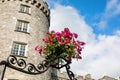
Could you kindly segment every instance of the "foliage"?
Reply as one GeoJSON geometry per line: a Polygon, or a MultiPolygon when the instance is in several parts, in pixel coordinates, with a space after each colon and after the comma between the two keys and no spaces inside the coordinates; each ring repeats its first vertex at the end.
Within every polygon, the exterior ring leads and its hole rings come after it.
{"type": "Polygon", "coordinates": [[[42,46],[36,46],[35,50],[36,50],[38,51],[40,55],[45,56],[45,58],[49,58],[47,59],[51,58],[53,59],[57,57],[58,56],[60,56],[64,58],[70,62],[71,62],[72,58],[81,59],[82,59],[81,54],[82,49],[81,45],[82,47],[85,43],[75,39],[79,38],[77,37],[79,36],[75,33],[70,32],[69,28],[64,28],[64,30],[60,32],[57,32],[53,31],[47,32],[47,37],[43,39],[43,42],[46,44],[42,46]]]}

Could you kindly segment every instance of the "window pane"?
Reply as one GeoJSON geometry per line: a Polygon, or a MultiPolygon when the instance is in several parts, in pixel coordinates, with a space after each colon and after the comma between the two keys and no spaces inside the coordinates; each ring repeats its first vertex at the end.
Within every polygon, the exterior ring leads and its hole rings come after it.
{"type": "Polygon", "coordinates": [[[29,13],[29,7],[26,7],[26,11],[24,12],[29,13]]]}
{"type": "Polygon", "coordinates": [[[17,30],[21,31],[22,29],[22,23],[23,22],[19,21],[17,23],[16,31],[17,30]]]}
{"type": "Polygon", "coordinates": [[[24,23],[23,27],[23,31],[26,32],[27,32],[28,23],[24,23]]]}
{"type": "Polygon", "coordinates": [[[19,47],[19,45],[15,43],[13,43],[12,55],[13,54],[18,55],[19,47]]]}
{"type": "Polygon", "coordinates": [[[24,56],[25,52],[25,45],[21,45],[19,53],[20,56],[24,56]]]}
{"type": "Polygon", "coordinates": [[[23,12],[24,12],[25,8],[22,4],[20,7],[20,11],[23,12]]]}
{"type": "Polygon", "coordinates": [[[26,13],[30,13],[30,7],[26,5],[20,5],[20,12],[26,13]]]}
{"type": "Polygon", "coordinates": [[[13,42],[12,54],[21,56],[25,56],[25,52],[26,44],[14,43],[13,42]]]}
{"type": "Polygon", "coordinates": [[[20,31],[27,32],[28,28],[28,22],[24,21],[18,21],[20,20],[17,21],[16,30],[20,31]]]}

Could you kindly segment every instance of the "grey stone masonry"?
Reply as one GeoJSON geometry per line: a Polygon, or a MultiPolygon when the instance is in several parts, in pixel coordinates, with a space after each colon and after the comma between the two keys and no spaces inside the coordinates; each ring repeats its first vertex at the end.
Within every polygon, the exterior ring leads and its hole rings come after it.
{"type": "MultiPolygon", "coordinates": [[[[49,30],[50,22],[50,11],[48,7],[47,3],[42,0],[0,0],[0,61],[5,60],[6,60],[9,55],[13,55],[11,53],[13,43],[15,42],[27,45],[26,52],[24,57],[18,56],[16,57],[23,58],[29,63],[33,63],[36,65],[41,62],[44,58],[40,57],[40,55],[33,49],[38,45],[44,44],[42,43],[42,39],[47,35],[45,35],[48,30],[49,30]],[[18,21],[24,21],[28,23],[29,25],[27,26],[28,30],[27,32],[24,32],[16,30],[17,22],[18,21]],[[22,12],[20,11],[21,5],[24,5],[30,8],[29,11],[29,13],[22,12]]],[[[46,72],[40,75],[29,75],[9,68],[7,68],[5,73],[5,77],[4,80],[49,80],[50,76],[50,74],[49,70],[46,72]]],[[[0,71],[2,71],[1,68],[0,66],[0,71]]],[[[26,8],[25,8],[26,10],[28,9],[26,8]]]]}

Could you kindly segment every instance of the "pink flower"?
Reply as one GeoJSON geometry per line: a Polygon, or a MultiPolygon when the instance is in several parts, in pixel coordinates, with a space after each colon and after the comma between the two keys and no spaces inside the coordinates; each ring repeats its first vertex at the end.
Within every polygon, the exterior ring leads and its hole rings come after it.
{"type": "Polygon", "coordinates": [[[79,40],[75,41],[79,44],[81,44],[81,42],[79,40]]]}
{"type": "Polygon", "coordinates": [[[78,39],[77,42],[79,45],[85,45],[85,42],[80,42],[78,39]]]}
{"type": "Polygon", "coordinates": [[[48,43],[52,44],[54,43],[50,40],[50,42],[48,43]]]}
{"type": "Polygon", "coordinates": [[[70,39],[68,38],[65,39],[65,44],[70,43],[70,39]]]}
{"type": "Polygon", "coordinates": [[[53,29],[51,32],[52,34],[56,32],[54,31],[53,29]]]}
{"type": "Polygon", "coordinates": [[[38,46],[36,46],[35,49],[37,51],[41,54],[42,50],[43,49],[38,46]]]}
{"type": "Polygon", "coordinates": [[[75,42],[76,44],[74,37],[72,41],[74,45],[75,42]]]}
{"type": "Polygon", "coordinates": [[[77,49],[77,50],[80,55],[82,50],[83,49],[79,48],[77,49]]]}
{"type": "Polygon", "coordinates": [[[85,45],[85,42],[80,42],[80,45],[85,45]]]}
{"type": "Polygon", "coordinates": [[[50,39],[46,38],[42,40],[46,43],[50,42],[49,41],[49,40],[50,39]]]}
{"type": "MultiPolygon", "coordinates": [[[[56,57],[56,53],[58,55],[57,52],[59,52],[62,54],[60,55],[59,56],[64,58],[66,59],[68,64],[71,63],[72,58],[82,59],[81,54],[82,48],[81,46],[85,45],[85,42],[83,42],[75,39],[78,38],[78,34],[74,33],[73,33],[68,29],[70,28],[64,28],[64,30],[60,32],[57,32],[53,31],[47,32],[47,37],[43,39],[43,42],[46,44],[43,46],[37,46],[36,45],[35,50],[39,52],[40,55],[43,54],[46,56],[44,57],[48,57],[48,56],[53,59],[56,57]]],[[[59,62],[55,62],[53,60],[52,64],[53,62],[52,66],[56,66],[55,67],[59,65],[59,62]]],[[[62,63],[62,59],[60,62],[61,63],[62,63]]]]}
{"type": "Polygon", "coordinates": [[[76,39],[78,36],[78,34],[74,33],[73,34],[76,39]]]}
{"type": "Polygon", "coordinates": [[[63,32],[62,30],[62,33],[65,37],[70,38],[72,37],[72,33],[70,32],[69,28],[65,28],[63,32]]]}
{"type": "Polygon", "coordinates": [[[48,34],[50,34],[50,32],[45,33],[48,34]]]}
{"type": "Polygon", "coordinates": [[[63,41],[62,40],[60,44],[63,46],[65,45],[65,42],[63,41]]]}
{"type": "Polygon", "coordinates": [[[58,36],[61,36],[61,33],[60,32],[56,32],[57,37],[58,36]]]}
{"type": "Polygon", "coordinates": [[[60,42],[61,36],[62,36],[60,32],[56,32],[56,34],[55,38],[60,42]]]}
{"type": "Polygon", "coordinates": [[[46,43],[50,43],[51,42],[50,37],[49,37],[42,40],[46,43]]]}
{"type": "Polygon", "coordinates": [[[64,32],[69,33],[70,33],[70,32],[69,28],[64,28],[64,32]]]}
{"type": "Polygon", "coordinates": [[[37,51],[41,54],[42,53],[42,49],[40,49],[37,51]]]}
{"type": "Polygon", "coordinates": [[[78,47],[78,43],[77,45],[76,41],[73,41],[73,43],[76,49],[78,47]]]}
{"type": "Polygon", "coordinates": [[[38,51],[39,49],[38,45],[37,47],[36,45],[35,50],[38,51]]]}
{"type": "Polygon", "coordinates": [[[78,59],[82,59],[82,58],[78,53],[78,59]]]}

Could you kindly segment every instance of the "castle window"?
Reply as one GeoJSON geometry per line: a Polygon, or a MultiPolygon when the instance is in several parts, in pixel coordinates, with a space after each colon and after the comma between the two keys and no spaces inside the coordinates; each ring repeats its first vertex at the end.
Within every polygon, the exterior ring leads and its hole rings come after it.
{"type": "Polygon", "coordinates": [[[12,48],[12,54],[14,55],[21,56],[25,56],[27,44],[19,43],[14,42],[12,48]]]}
{"type": "Polygon", "coordinates": [[[28,32],[28,27],[29,29],[28,25],[29,27],[29,22],[25,21],[19,20],[17,22],[16,29],[17,31],[28,32]]]}
{"type": "Polygon", "coordinates": [[[21,4],[20,7],[20,12],[30,14],[30,6],[25,5],[21,4]]]}

